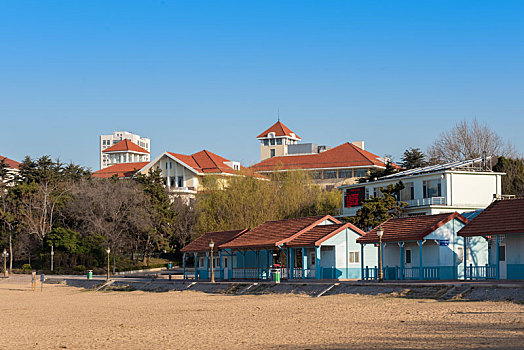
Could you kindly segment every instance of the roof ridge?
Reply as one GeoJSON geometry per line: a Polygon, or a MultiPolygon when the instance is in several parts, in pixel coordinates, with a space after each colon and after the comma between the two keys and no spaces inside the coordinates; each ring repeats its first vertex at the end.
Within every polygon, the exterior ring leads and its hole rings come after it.
{"type": "Polygon", "coordinates": [[[330,215],[326,215],[321,217],[320,218],[296,233],[286,238],[279,241],[275,242],[275,245],[279,245],[287,243],[304,233],[319,225],[322,222],[328,219],[329,219],[340,222],[339,220],[335,218],[330,215]]]}

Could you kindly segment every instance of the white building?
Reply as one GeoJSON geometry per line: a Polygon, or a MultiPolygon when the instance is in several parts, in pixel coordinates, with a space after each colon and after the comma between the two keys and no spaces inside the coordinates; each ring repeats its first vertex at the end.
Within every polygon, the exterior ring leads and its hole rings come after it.
{"type": "Polygon", "coordinates": [[[427,215],[454,212],[463,212],[486,208],[494,199],[502,197],[501,188],[501,176],[506,174],[491,171],[482,158],[472,160],[457,162],[408,170],[380,178],[375,181],[338,187],[343,190],[342,216],[354,216],[361,207],[362,202],[367,199],[381,195],[380,189],[401,181],[405,187],[400,193],[399,200],[408,203],[403,213],[407,216],[418,215],[427,215]]]}
{"type": "MultiPolygon", "coordinates": [[[[150,139],[130,132],[124,131],[116,131],[112,134],[108,135],[100,135],[100,170],[110,165],[109,156],[103,152],[103,151],[125,139],[131,140],[135,144],[149,152],[150,152],[150,139]]],[[[147,161],[150,160],[148,156],[147,161]]]]}
{"type": "Polygon", "coordinates": [[[165,180],[165,184],[170,194],[194,196],[197,192],[202,190],[203,183],[203,178],[207,176],[217,176],[223,180],[225,185],[228,177],[238,175],[251,175],[260,178],[264,178],[260,174],[256,174],[242,167],[239,162],[232,161],[206,150],[189,155],[167,152],[163,153],[144,167],[140,169],[140,173],[147,174],[152,169],[158,169],[162,171],[161,175],[165,180]]]}
{"type": "Polygon", "coordinates": [[[19,172],[21,163],[0,155],[0,162],[4,162],[6,169],[6,173],[2,178],[0,174],[0,182],[3,183],[11,183],[12,185],[12,181],[19,172]]]}
{"type": "Polygon", "coordinates": [[[150,161],[150,153],[145,149],[139,146],[128,139],[125,139],[104,150],[103,149],[104,156],[106,156],[108,161],[107,164],[109,166],[125,163],[146,162],[150,161]]]}

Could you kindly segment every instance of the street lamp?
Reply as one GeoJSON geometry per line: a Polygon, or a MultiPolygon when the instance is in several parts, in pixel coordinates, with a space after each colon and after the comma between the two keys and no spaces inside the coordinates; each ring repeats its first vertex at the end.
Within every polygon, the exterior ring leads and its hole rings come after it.
{"type": "Polygon", "coordinates": [[[215,283],[214,270],[214,265],[213,267],[214,260],[213,255],[214,243],[212,239],[209,244],[211,257],[211,277],[211,283],[215,283]]]}
{"type": "Polygon", "coordinates": [[[51,272],[53,272],[54,266],[54,248],[52,244],[51,249],[50,255],[51,257],[51,272]]]}
{"type": "Polygon", "coordinates": [[[383,281],[383,277],[382,258],[382,237],[384,233],[382,226],[379,226],[377,229],[377,235],[379,238],[379,267],[378,278],[379,282],[382,282],[383,281]]]}
{"type": "Polygon", "coordinates": [[[110,251],[111,251],[109,247],[106,249],[107,257],[107,280],[110,280],[110,251]]]}
{"type": "Polygon", "coordinates": [[[7,269],[6,260],[9,255],[9,254],[6,249],[4,249],[2,255],[3,259],[3,263],[4,277],[8,277],[8,273],[7,269]]]}

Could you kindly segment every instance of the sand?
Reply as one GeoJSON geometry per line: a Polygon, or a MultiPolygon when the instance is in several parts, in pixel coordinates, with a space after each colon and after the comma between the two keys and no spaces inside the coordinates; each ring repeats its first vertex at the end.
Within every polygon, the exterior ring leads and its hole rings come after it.
{"type": "Polygon", "coordinates": [[[158,293],[137,291],[129,292],[96,292],[60,285],[45,285],[43,292],[31,290],[28,278],[16,276],[0,282],[0,349],[100,349],[104,348],[129,349],[246,349],[269,348],[299,349],[335,348],[370,349],[416,348],[425,349],[474,348],[496,348],[521,349],[524,345],[524,305],[505,302],[475,302],[408,299],[378,296],[336,295],[317,298],[299,295],[217,295],[191,291],[158,293]]]}

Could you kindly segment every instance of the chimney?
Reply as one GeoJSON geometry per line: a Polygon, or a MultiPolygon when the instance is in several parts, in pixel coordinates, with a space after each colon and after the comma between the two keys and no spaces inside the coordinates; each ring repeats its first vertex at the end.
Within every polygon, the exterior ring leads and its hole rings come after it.
{"type": "Polygon", "coordinates": [[[364,147],[364,141],[353,141],[355,142],[350,142],[354,145],[362,149],[362,150],[366,149],[364,147]]]}

